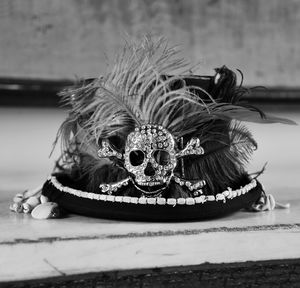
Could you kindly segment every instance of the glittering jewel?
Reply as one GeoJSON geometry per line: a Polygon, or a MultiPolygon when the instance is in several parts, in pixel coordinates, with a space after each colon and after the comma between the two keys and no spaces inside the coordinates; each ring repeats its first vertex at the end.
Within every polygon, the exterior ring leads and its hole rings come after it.
{"type": "Polygon", "coordinates": [[[200,189],[202,188],[206,185],[206,181],[204,180],[197,181],[192,181],[186,180],[176,176],[174,176],[174,178],[175,182],[179,184],[181,186],[186,186],[190,191],[197,190],[199,194],[202,194],[204,192],[200,189]]]}
{"type": "Polygon", "coordinates": [[[100,184],[99,187],[101,189],[102,193],[113,194],[111,193],[115,192],[123,186],[127,186],[129,182],[132,179],[129,177],[115,183],[104,184],[100,184]]]}
{"type": "Polygon", "coordinates": [[[201,189],[206,185],[205,180],[195,181],[191,181],[174,176],[174,170],[177,166],[178,158],[191,155],[200,155],[204,154],[204,150],[198,138],[194,138],[190,139],[184,149],[178,151],[176,145],[173,135],[160,125],[148,124],[135,128],[127,137],[124,155],[115,150],[106,138],[103,140],[98,151],[98,157],[103,158],[115,157],[125,162],[124,166],[130,176],[125,179],[115,183],[100,184],[101,193],[112,194],[122,187],[128,185],[129,181],[133,183],[136,189],[143,193],[141,195],[159,195],[169,184],[172,179],[180,185],[188,188],[196,196],[203,193],[201,189]]]}
{"type": "Polygon", "coordinates": [[[98,151],[98,157],[100,158],[104,158],[115,157],[119,159],[123,159],[123,155],[112,148],[112,147],[108,141],[109,140],[103,140],[101,144],[101,146],[99,150],[98,151]]]}
{"type": "Polygon", "coordinates": [[[200,144],[200,140],[197,138],[192,138],[187,144],[185,148],[177,153],[176,155],[177,157],[181,157],[191,155],[200,155],[204,154],[204,150],[202,146],[200,144]]]}

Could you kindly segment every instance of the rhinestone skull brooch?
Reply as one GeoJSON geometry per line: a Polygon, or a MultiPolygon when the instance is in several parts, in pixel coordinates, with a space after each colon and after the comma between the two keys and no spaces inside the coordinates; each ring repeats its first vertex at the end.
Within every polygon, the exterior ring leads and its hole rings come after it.
{"type": "Polygon", "coordinates": [[[99,158],[116,158],[120,160],[124,163],[124,167],[130,176],[120,181],[115,183],[100,184],[100,188],[103,193],[112,194],[122,187],[128,185],[131,181],[136,189],[140,191],[142,195],[148,197],[159,196],[168,186],[171,180],[182,186],[185,186],[196,196],[203,193],[201,189],[206,185],[205,180],[195,181],[187,180],[175,175],[174,171],[181,157],[192,155],[203,155],[205,150],[201,147],[199,138],[192,138],[181,151],[176,148],[176,142],[172,134],[160,125],[149,124],[138,127],[132,132],[127,137],[124,154],[118,153],[106,139],[102,141],[98,154],[99,158]]]}

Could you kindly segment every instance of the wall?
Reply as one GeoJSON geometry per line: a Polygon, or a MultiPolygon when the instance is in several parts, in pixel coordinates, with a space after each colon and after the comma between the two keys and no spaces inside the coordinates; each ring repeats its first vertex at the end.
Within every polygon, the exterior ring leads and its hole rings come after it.
{"type": "Polygon", "coordinates": [[[181,44],[181,48],[185,51],[185,56],[193,62],[201,62],[198,73],[213,74],[213,68],[225,64],[231,68],[239,68],[245,73],[245,84],[252,85],[281,86],[295,87],[300,86],[300,0],[270,0],[266,1],[252,0],[96,0],[0,0],[0,77],[49,78],[54,79],[97,76],[105,71],[108,57],[123,43],[125,34],[138,37],[150,31],[155,35],[164,35],[174,44],[181,44]]]}

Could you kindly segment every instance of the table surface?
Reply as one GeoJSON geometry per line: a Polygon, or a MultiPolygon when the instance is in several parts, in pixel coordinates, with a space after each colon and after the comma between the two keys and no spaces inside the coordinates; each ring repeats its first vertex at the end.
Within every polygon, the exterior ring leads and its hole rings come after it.
{"type": "MultiPolygon", "coordinates": [[[[259,148],[249,166],[249,171],[257,171],[268,161],[267,171],[260,178],[268,193],[273,194],[277,201],[291,204],[291,208],[258,213],[240,211],[229,216],[217,220],[209,221],[177,223],[151,223],[116,221],[97,219],[73,215],[63,219],[41,220],[33,220],[30,215],[18,214],[9,211],[8,206],[15,193],[42,183],[50,172],[54,160],[47,158],[57,129],[65,115],[65,111],[52,109],[0,109],[0,131],[3,145],[0,156],[0,281],[13,281],[94,272],[201,264],[206,263],[227,263],[300,258],[300,154],[298,150],[300,146],[300,126],[268,125],[248,124],[259,144],[259,148]]],[[[275,110],[273,114],[290,118],[300,123],[299,109],[285,109],[275,110]]],[[[54,151],[54,158],[58,156],[58,151],[54,151]]]]}

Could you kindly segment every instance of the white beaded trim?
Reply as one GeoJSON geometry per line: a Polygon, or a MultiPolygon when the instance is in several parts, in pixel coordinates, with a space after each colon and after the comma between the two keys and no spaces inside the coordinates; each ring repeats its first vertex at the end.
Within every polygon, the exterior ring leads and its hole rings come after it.
{"type": "Polygon", "coordinates": [[[50,176],[48,179],[52,184],[55,188],[62,192],[68,193],[74,195],[78,197],[101,201],[116,202],[123,203],[140,204],[157,205],[169,205],[173,206],[178,205],[189,205],[202,204],[206,202],[213,201],[222,201],[225,203],[227,199],[232,199],[239,196],[247,193],[258,185],[255,179],[254,179],[248,184],[241,188],[236,190],[232,190],[229,186],[227,190],[214,196],[215,195],[202,195],[198,197],[192,198],[154,198],[122,196],[115,196],[111,195],[99,194],[88,192],[83,191],[64,186],[57,180],[55,176],[50,176]]]}

